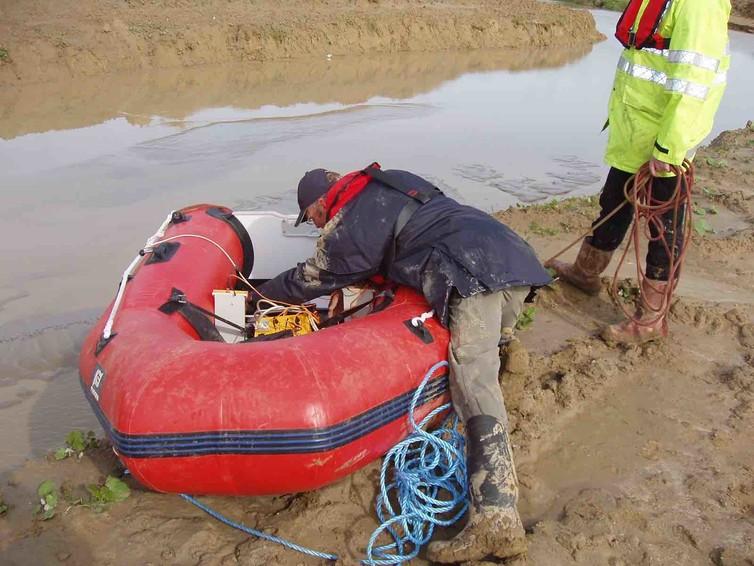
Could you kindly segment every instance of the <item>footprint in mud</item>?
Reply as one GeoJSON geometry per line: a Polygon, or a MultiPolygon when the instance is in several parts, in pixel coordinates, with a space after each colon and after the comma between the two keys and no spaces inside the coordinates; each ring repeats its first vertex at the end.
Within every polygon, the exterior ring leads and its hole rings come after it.
{"type": "Polygon", "coordinates": [[[562,156],[553,158],[553,161],[561,167],[562,171],[548,171],[547,175],[554,179],[554,183],[573,190],[595,184],[599,182],[601,178],[601,166],[597,164],[585,161],[580,159],[576,156],[571,155],[569,156],[562,156]]]}
{"type": "Polygon", "coordinates": [[[513,196],[519,201],[525,203],[530,203],[557,196],[567,195],[579,189],[591,186],[599,182],[600,178],[598,171],[601,167],[597,164],[586,161],[572,155],[552,157],[553,163],[557,168],[544,174],[548,178],[524,177],[518,177],[506,178],[504,174],[492,167],[482,164],[467,164],[459,165],[454,170],[461,178],[493,188],[513,196]]]}
{"type": "Polygon", "coordinates": [[[262,195],[256,196],[252,199],[237,199],[229,203],[230,208],[236,211],[258,211],[256,210],[285,212],[286,210],[292,214],[296,213],[295,205],[296,201],[295,191],[291,190],[280,194],[270,195],[262,195]]]}
{"type": "Polygon", "coordinates": [[[503,179],[504,174],[489,166],[476,163],[478,164],[461,164],[453,169],[461,178],[472,181],[482,183],[487,183],[503,179]]]}

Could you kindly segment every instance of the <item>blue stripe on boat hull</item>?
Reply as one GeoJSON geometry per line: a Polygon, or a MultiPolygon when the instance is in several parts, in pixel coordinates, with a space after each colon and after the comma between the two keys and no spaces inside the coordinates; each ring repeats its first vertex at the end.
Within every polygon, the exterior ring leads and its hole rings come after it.
{"type": "MultiPolygon", "coordinates": [[[[123,456],[133,458],[181,457],[221,454],[287,454],[321,452],[332,450],[350,443],[406,415],[416,389],[411,390],[348,420],[325,428],[304,430],[237,430],[163,434],[144,434],[138,435],[123,433],[113,428],[106,416],[81,379],[82,388],[100,423],[110,438],[116,451],[123,456]]],[[[421,406],[441,397],[448,390],[448,376],[446,374],[429,382],[422,393],[417,405],[421,406]]]]}

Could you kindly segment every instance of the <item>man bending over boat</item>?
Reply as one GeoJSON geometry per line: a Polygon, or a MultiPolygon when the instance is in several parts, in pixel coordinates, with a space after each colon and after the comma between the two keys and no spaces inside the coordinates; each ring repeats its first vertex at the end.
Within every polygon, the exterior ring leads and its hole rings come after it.
{"type": "Polygon", "coordinates": [[[427,555],[432,561],[448,563],[478,560],[490,555],[505,558],[526,552],[525,535],[517,508],[518,487],[507,429],[508,421],[498,377],[500,364],[499,343],[511,340],[518,315],[532,286],[543,286],[552,281],[530,246],[509,228],[478,209],[457,203],[421,177],[402,170],[382,171],[377,163],[343,176],[320,168],[307,172],[298,185],[299,214],[296,225],[307,219],[323,230],[313,257],[260,286],[259,292],[271,299],[298,304],[379,275],[422,292],[441,324],[450,329],[449,361],[451,394],[455,410],[465,424],[471,501],[468,524],[453,540],[431,542],[427,555]]]}

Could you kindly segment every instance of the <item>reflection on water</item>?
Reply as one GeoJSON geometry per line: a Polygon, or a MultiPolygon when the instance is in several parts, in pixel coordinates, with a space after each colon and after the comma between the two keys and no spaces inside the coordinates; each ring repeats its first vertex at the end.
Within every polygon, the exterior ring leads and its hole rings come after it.
{"type": "MultiPolygon", "coordinates": [[[[451,196],[488,210],[570,194],[597,192],[603,175],[604,120],[611,81],[620,47],[612,40],[585,51],[532,50],[500,52],[420,53],[181,70],[25,88],[0,87],[0,256],[4,259],[0,275],[0,468],[17,464],[25,455],[55,446],[73,426],[97,426],[75,383],[77,350],[87,325],[112,297],[120,272],[170,209],[196,202],[214,202],[242,209],[295,210],[295,185],[303,171],[319,166],[347,172],[377,160],[386,167],[410,169],[428,178],[451,196]]],[[[740,127],[753,115],[754,37],[732,33],[733,66],[729,76],[729,88],[718,115],[716,130],[740,127]]],[[[617,14],[594,12],[601,31],[609,33],[617,14]]]]}
{"type": "MultiPolygon", "coordinates": [[[[51,84],[0,89],[0,138],[10,139],[28,133],[86,127],[122,116],[132,126],[150,126],[155,116],[181,121],[209,122],[248,117],[241,109],[259,109],[265,106],[284,107],[305,103],[350,105],[363,102],[374,97],[405,99],[436,88],[444,82],[466,73],[505,69],[512,70],[557,67],[585,55],[591,49],[589,45],[556,50],[536,48],[527,50],[446,52],[414,52],[364,55],[356,57],[311,58],[227,66],[212,66],[161,70],[143,73],[90,78],[51,84]],[[232,113],[209,110],[233,107],[232,113]]],[[[274,108],[268,108],[265,115],[275,114],[274,108]]]]}

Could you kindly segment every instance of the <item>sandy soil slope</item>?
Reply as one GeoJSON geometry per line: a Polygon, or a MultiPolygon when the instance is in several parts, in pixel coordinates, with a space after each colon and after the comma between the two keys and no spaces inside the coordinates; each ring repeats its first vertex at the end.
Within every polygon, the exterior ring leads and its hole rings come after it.
{"type": "Polygon", "coordinates": [[[0,85],[96,75],[121,70],[182,67],[207,64],[292,58],[307,55],[338,55],[357,53],[534,46],[572,46],[592,43],[600,38],[590,14],[560,5],[539,3],[534,0],[453,0],[331,1],[225,0],[106,0],[102,1],[4,0],[0,4],[0,85]]]}
{"type": "MultiPolygon", "coordinates": [[[[522,488],[521,509],[529,537],[529,565],[647,565],[664,564],[742,566],[754,564],[754,339],[754,124],[743,129],[722,134],[697,156],[696,210],[713,231],[694,235],[680,293],[672,308],[671,338],[667,343],[628,348],[610,348],[595,336],[601,326],[618,320],[621,312],[605,290],[597,297],[587,297],[562,283],[540,293],[533,325],[520,334],[532,357],[530,371],[500,375],[511,419],[512,435],[522,488]]],[[[85,494],[84,486],[118,473],[117,463],[104,442],[81,459],[32,461],[2,481],[0,491],[9,508],[0,518],[0,552],[3,564],[314,564],[318,561],[245,536],[214,521],[175,496],[145,492],[132,482],[132,496],[100,513],[70,503],[85,494]],[[44,479],[53,479],[63,492],[58,515],[47,522],[34,517],[37,487],[44,479]]],[[[341,482],[316,492],[272,498],[203,498],[238,521],[316,548],[336,552],[348,563],[361,556],[376,522],[373,507],[380,468],[376,463],[341,482]]],[[[544,259],[586,229],[596,210],[594,198],[511,209],[498,216],[528,237],[544,259]]]]}

